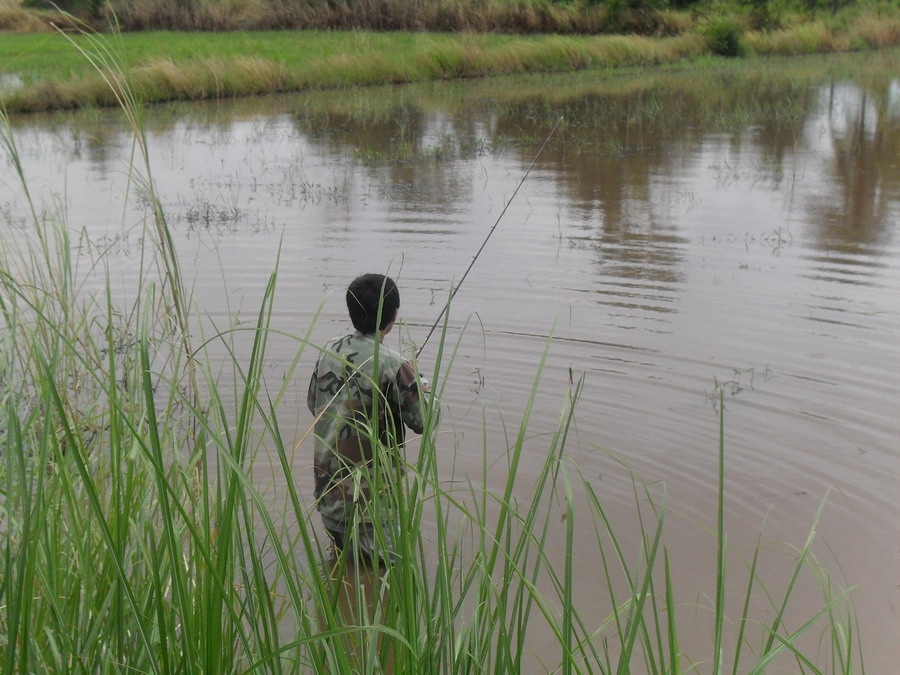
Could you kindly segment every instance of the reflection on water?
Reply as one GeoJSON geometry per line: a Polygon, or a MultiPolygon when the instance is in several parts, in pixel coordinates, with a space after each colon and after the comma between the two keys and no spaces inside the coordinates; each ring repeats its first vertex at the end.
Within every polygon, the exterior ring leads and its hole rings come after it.
{"type": "MultiPolygon", "coordinates": [[[[325,616],[320,617],[324,625],[333,628],[348,628],[378,625],[381,616],[389,610],[390,596],[390,584],[382,573],[367,565],[331,557],[323,561],[323,580],[329,587],[328,597],[331,601],[330,612],[335,621],[329,622],[325,616]]],[[[377,633],[360,629],[339,636],[340,647],[354,672],[363,672],[371,654],[377,654],[382,673],[392,673],[394,665],[390,638],[377,633]]]]}
{"type": "MultiPolygon", "coordinates": [[[[837,486],[820,527],[855,592],[870,672],[887,672],[900,657],[889,648],[898,627],[900,559],[896,520],[900,383],[900,236],[898,232],[900,116],[897,51],[855,57],[734,64],[692,73],[545,76],[262,98],[225,104],[163,106],[150,111],[147,133],[159,189],[199,306],[214,320],[252,315],[280,250],[278,329],[301,335],[329,290],[312,337],[320,342],[346,328],[340,291],[358,272],[391,270],[400,283],[408,335],[420,341],[560,114],[566,117],[457,297],[450,322],[451,337],[473,316],[444,399],[448,472],[481,474],[481,408],[489,412],[488,446],[500,457],[506,444],[503,424],[516,424],[551,325],[556,336],[532,419],[534,453],[543,458],[540,432],[552,428],[571,374],[588,376],[578,422],[577,459],[612,509],[629,510],[630,487],[601,448],[613,448],[648,481],[666,481],[670,509],[689,518],[669,521],[674,574],[685,581],[685,603],[711,591],[715,558],[690,519],[710,524],[715,504],[718,389],[726,392],[730,542],[741,552],[754,544],[760,522],[771,507],[765,540],[800,540],[828,487],[837,486]]],[[[114,250],[111,275],[127,287],[135,275],[147,205],[127,166],[133,144],[117,112],[17,118],[16,134],[34,195],[62,194],[68,224],[114,250]]],[[[4,242],[24,237],[25,212],[7,158],[0,163],[0,208],[4,242]]],[[[296,345],[274,339],[268,366],[275,380],[289,367],[296,345]]],[[[301,381],[285,415],[304,426],[301,381]]],[[[695,659],[704,659],[702,634],[682,645],[695,659]]],[[[581,584],[591,593],[591,561],[583,561],[581,584]]],[[[298,467],[298,487],[310,491],[308,472],[298,467]]]]}
{"type": "Polygon", "coordinates": [[[877,248],[891,236],[891,228],[896,225],[896,204],[899,193],[900,171],[896,159],[900,154],[900,100],[892,99],[893,87],[871,90],[849,85],[832,84],[821,91],[821,105],[827,112],[827,128],[820,141],[834,156],[826,178],[826,189],[810,206],[811,221],[820,225],[819,242],[822,247],[854,251],[866,246],[877,248]]]}

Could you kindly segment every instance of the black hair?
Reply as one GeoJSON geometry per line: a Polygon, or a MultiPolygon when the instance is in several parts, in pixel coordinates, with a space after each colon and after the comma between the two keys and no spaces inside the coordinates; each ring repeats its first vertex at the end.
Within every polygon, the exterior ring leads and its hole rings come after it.
{"type": "Polygon", "coordinates": [[[400,303],[399,291],[395,282],[390,278],[380,274],[364,274],[353,280],[346,291],[346,299],[349,315],[354,326],[357,330],[366,335],[373,334],[387,327],[395,319],[400,303]],[[379,309],[381,303],[381,320],[380,325],[376,326],[379,309]]]}

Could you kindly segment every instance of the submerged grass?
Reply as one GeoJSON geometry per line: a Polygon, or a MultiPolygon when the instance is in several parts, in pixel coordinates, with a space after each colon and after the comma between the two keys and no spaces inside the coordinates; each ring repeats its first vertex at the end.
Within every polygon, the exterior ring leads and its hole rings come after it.
{"type": "MultiPolygon", "coordinates": [[[[493,104],[500,115],[510,111],[527,115],[528,119],[555,120],[561,108],[565,110],[564,130],[575,135],[582,128],[587,136],[598,129],[625,122],[642,127],[665,128],[666,132],[677,134],[685,115],[691,120],[689,127],[728,129],[741,124],[764,124],[772,120],[788,120],[799,124],[809,111],[810,90],[824,79],[838,81],[853,76],[881,81],[878,90],[889,90],[891,73],[900,68],[900,50],[890,49],[871,54],[840,54],[826,57],[762,58],[751,61],[717,59],[704,61],[701,67],[674,67],[650,71],[638,67],[615,72],[588,71],[559,74],[533,73],[510,78],[406,86],[400,89],[342,89],[291,98],[291,107],[300,122],[311,131],[340,134],[340,127],[361,128],[382,124],[404,125],[402,110],[427,110],[438,102],[441,107],[459,110],[476,102],[493,104]]],[[[255,110],[259,103],[249,100],[233,104],[242,110],[255,110]]],[[[180,115],[191,115],[191,105],[174,104],[180,115]]],[[[502,143],[501,130],[486,143],[502,143]]],[[[479,152],[479,147],[469,147],[470,152],[479,152]]]]}
{"type": "MultiPolygon", "coordinates": [[[[339,558],[335,575],[321,574],[323,543],[311,517],[312,501],[294,485],[294,444],[278,424],[286,383],[271,389],[264,376],[277,278],[273,274],[253,325],[209,326],[184,287],[166,219],[153,184],[140,107],[104,52],[88,54],[104,72],[135,131],[136,158],[131,177],[149,197],[146,224],[150,242],[131,306],[118,306],[109,280],[94,294],[85,293],[62,211],[32,201],[8,118],[0,114],[0,139],[31,209],[30,236],[19,248],[5,241],[0,256],[0,487],[0,637],[0,662],[5,672],[138,670],[224,672],[435,673],[520,672],[527,662],[532,636],[539,631],[553,638],[542,658],[549,671],[679,673],[700,667],[678,645],[685,624],[676,615],[677,587],[665,541],[665,498],[633,479],[638,533],[617,531],[601,498],[568,454],[582,382],[563,392],[557,428],[545,438],[543,463],[533,484],[523,485],[519,467],[528,448],[529,424],[550,340],[539,363],[520,424],[508,436],[502,487],[491,491],[486,441],[482,473],[461,490],[447,488],[438,469],[437,417],[429,414],[419,446],[400,450],[402,473],[393,462],[362,467],[381,506],[372,516],[397,522],[396,564],[379,576],[339,558]],[[600,608],[576,595],[576,537],[580,554],[593,548],[593,581],[606,593],[600,608]],[[271,459],[287,492],[284,505],[273,505],[251,469],[261,452],[271,459]],[[216,378],[221,366],[206,346],[222,344],[232,385],[216,378]]],[[[717,558],[710,653],[717,671],[758,672],[787,659],[806,672],[859,673],[860,650],[851,605],[811,553],[815,524],[778,590],[762,582],[760,544],[741,575],[747,580],[740,617],[731,616],[724,591],[735,573],[727,568],[724,425],[719,440],[719,503],[709,554],[717,558]],[[812,576],[823,592],[821,608],[794,625],[787,622],[786,609],[802,576],[812,576]],[[740,630],[729,651],[730,616],[740,630]]],[[[436,349],[432,378],[437,399],[452,372],[457,348],[443,333],[436,349]]],[[[285,383],[310,345],[308,335],[295,337],[297,352],[285,383]]],[[[93,270],[104,270],[103,253],[89,260],[93,270]]]]}

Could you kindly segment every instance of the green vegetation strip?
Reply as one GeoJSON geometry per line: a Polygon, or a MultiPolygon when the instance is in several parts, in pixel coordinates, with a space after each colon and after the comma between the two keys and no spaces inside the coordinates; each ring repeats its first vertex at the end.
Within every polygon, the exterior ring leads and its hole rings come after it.
{"type": "MultiPolygon", "coordinates": [[[[449,35],[414,33],[322,32],[319,31],[260,33],[157,33],[127,34],[102,38],[137,95],[146,102],[186,99],[203,99],[318,88],[417,81],[544,70],[565,70],[595,65],[642,65],[662,63],[702,54],[706,48],[698,36],[659,39],[636,37],[605,37],[579,38],[555,36],[520,37],[488,35],[449,35]]],[[[2,100],[8,111],[30,111],[114,104],[116,100],[109,86],[78,50],[97,51],[96,38],[68,38],[61,35],[7,35],[0,46],[0,68],[22,79],[23,86],[7,92],[2,100]]]]}
{"type": "MultiPolygon", "coordinates": [[[[110,71],[142,101],[197,100],[310,89],[422,81],[492,75],[671,63],[721,51],[720,36],[712,22],[703,30],[674,37],[654,38],[631,35],[579,36],[542,35],[524,36],[484,34],[339,31],[301,31],[202,33],[159,32],[118,34],[104,36],[47,34],[4,35],[0,45],[0,105],[10,113],[111,105],[118,99],[107,81],[110,71]],[[83,52],[103,55],[100,71],[107,70],[107,78],[89,63],[83,52]]],[[[841,27],[814,22],[779,31],[742,33],[736,37],[739,53],[787,54],[883,47],[900,43],[900,17],[862,15],[841,27]]]]}

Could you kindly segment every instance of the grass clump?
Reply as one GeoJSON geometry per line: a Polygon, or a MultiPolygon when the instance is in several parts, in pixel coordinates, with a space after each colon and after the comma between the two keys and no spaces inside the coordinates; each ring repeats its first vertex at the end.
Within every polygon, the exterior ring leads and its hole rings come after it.
{"type": "Polygon", "coordinates": [[[735,17],[726,15],[713,17],[704,22],[700,28],[700,33],[706,40],[711,53],[721,56],[732,57],[742,56],[745,52],[743,41],[745,29],[735,17]]]}
{"type": "Polygon", "coordinates": [[[816,22],[803,24],[790,28],[764,33],[749,34],[746,38],[746,46],[756,54],[767,55],[784,55],[807,54],[823,51],[835,44],[833,35],[824,23],[816,22]]]}
{"type": "Polygon", "coordinates": [[[849,44],[850,48],[882,48],[897,45],[900,41],[900,16],[896,13],[882,13],[862,15],[851,22],[849,44]]]}
{"type": "Polygon", "coordinates": [[[85,25],[82,21],[66,11],[60,11],[58,5],[48,5],[43,10],[24,6],[20,0],[0,0],[0,34],[7,33],[16,34],[56,32],[54,26],[68,30],[76,30],[85,25]]]}
{"type": "MultiPolygon", "coordinates": [[[[179,64],[169,59],[159,59],[133,70],[133,85],[142,92],[142,97],[151,101],[161,101],[181,99],[198,100],[270,92],[284,91],[293,84],[290,76],[281,64],[266,59],[247,57],[236,57],[229,60],[209,59],[190,64],[179,64]]],[[[103,91],[102,84],[96,83],[101,89],[94,95],[99,99],[103,91]]]]}
{"type": "Polygon", "coordinates": [[[18,4],[8,3],[0,3],[0,32],[23,33],[30,33],[49,32],[52,28],[32,13],[21,8],[18,4]]]}
{"type": "Polygon", "coordinates": [[[849,7],[829,15],[818,15],[810,19],[781,21],[765,30],[747,32],[744,40],[748,50],[756,54],[787,55],[816,53],[832,51],[840,52],[891,47],[900,44],[900,17],[895,8],[877,5],[864,9],[849,7]]]}

